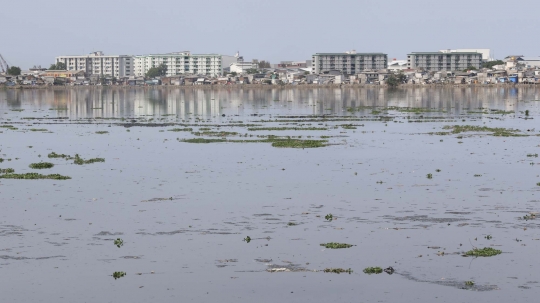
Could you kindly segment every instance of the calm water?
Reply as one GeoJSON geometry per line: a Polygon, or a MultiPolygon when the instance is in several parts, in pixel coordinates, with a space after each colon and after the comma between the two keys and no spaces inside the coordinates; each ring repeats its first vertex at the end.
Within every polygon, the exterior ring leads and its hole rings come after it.
{"type": "Polygon", "coordinates": [[[30,180],[0,179],[0,269],[3,279],[0,288],[2,302],[408,302],[491,302],[534,301],[540,290],[537,253],[540,247],[540,218],[522,219],[540,210],[540,142],[539,138],[540,90],[529,88],[414,88],[392,91],[377,88],[229,90],[161,89],[105,89],[85,88],[73,90],[0,90],[0,169],[13,168],[16,173],[34,172],[70,176],[71,180],[30,180]],[[326,140],[328,146],[317,148],[275,148],[271,142],[248,143],[243,140],[265,140],[271,135],[302,140],[326,140]],[[477,131],[445,135],[453,125],[514,129],[522,136],[500,137],[477,131]],[[105,162],[74,166],[73,160],[46,157],[52,152],[88,158],[105,158],[105,162]],[[503,254],[485,258],[461,257],[464,252],[477,247],[499,248],[503,254]],[[395,274],[365,275],[362,270],[370,266],[394,267],[395,274]],[[357,245],[346,249],[328,249],[319,245],[330,241],[357,245]],[[32,170],[27,165],[44,160],[56,164],[52,169],[32,170]],[[195,138],[229,140],[225,142],[198,144],[182,141],[195,138]],[[323,273],[324,268],[352,268],[353,274],[323,273]],[[116,280],[110,275],[121,270],[128,274],[116,280]],[[120,249],[113,244],[116,237],[125,241],[120,249]],[[329,213],[335,217],[330,223],[323,218],[329,213]]]}

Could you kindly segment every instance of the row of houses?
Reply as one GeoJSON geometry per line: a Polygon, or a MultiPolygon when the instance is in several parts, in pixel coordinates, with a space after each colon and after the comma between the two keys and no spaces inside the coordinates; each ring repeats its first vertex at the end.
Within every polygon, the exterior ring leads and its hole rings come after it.
{"type": "Polygon", "coordinates": [[[403,73],[404,82],[413,84],[446,83],[536,83],[540,64],[540,57],[527,57],[520,55],[507,56],[504,60],[495,64],[485,64],[493,61],[490,49],[448,49],[435,52],[413,52],[407,55],[407,60],[388,60],[388,55],[384,53],[358,53],[354,50],[341,53],[315,53],[309,61],[284,61],[271,67],[268,63],[264,63],[265,68],[260,68],[258,60],[246,61],[238,53],[234,56],[214,54],[193,54],[188,51],[163,54],[134,56],[124,55],[106,55],[102,52],[94,52],[81,56],[60,56],[56,58],[56,66],[65,66],[65,70],[32,69],[15,78],[7,76],[0,77],[0,83],[29,85],[162,85],[253,84],[342,84],[347,83],[384,84],[392,73],[403,73]],[[150,79],[144,78],[152,67],[166,66],[166,70],[161,76],[150,79]],[[487,65],[491,68],[481,68],[487,65]]]}
{"type": "Polygon", "coordinates": [[[232,73],[222,76],[214,77],[198,75],[185,75],[163,76],[150,79],[143,77],[104,77],[96,75],[86,76],[83,71],[65,71],[47,70],[39,72],[26,72],[19,76],[0,76],[0,85],[68,85],[72,86],[85,85],[104,85],[146,86],[161,85],[171,86],[198,85],[225,85],[248,84],[278,85],[299,85],[352,84],[385,85],[392,75],[401,74],[402,84],[478,84],[517,83],[536,84],[540,83],[540,67],[523,70],[509,69],[485,69],[452,72],[448,71],[431,71],[408,69],[398,70],[384,69],[363,71],[350,75],[338,70],[334,70],[315,74],[310,72],[310,68],[264,68],[253,74],[232,73]]]}

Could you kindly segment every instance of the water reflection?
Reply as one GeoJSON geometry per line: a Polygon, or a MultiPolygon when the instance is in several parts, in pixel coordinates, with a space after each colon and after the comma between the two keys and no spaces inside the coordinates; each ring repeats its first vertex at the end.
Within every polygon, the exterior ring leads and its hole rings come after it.
{"type": "Polygon", "coordinates": [[[540,100],[540,90],[532,87],[517,88],[513,87],[418,87],[393,90],[377,87],[366,87],[322,88],[312,87],[290,88],[233,88],[229,89],[165,88],[93,88],[16,90],[0,90],[0,108],[7,109],[48,110],[47,114],[52,117],[57,116],[69,117],[73,119],[80,118],[102,117],[106,118],[119,117],[173,115],[183,117],[192,115],[209,116],[216,116],[224,113],[229,115],[266,114],[312,114],[316,115],[331,114],[342,115],[349,114],[346,109],[352,107],[401,107],[438,109],[450,115],[455,115],[482,108],[496,109],[510,111],[519,111],[519,100],[540,100]]]}

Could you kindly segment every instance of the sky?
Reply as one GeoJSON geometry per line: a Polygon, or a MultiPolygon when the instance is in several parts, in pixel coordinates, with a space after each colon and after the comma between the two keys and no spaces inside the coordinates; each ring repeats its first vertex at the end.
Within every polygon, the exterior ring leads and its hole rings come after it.
{"type": "Polygon", "coordinates": [[[424,0],[335,0],[331,1],[283,0],[203,0],[100,0],[84,1],[62,0],[19,0],[5,2],[0,6],[1,16],[0,52],[10,66],[18,66],[24,69],[37,65],[48,67],[59,55],[83,55],[93,51],[101,51],[110,55],[134,55],[189,51],[193,53],[215,53],[232,56],[238,51],[246,60],[257,59],[272,62],[310,60],[313,53],[340,52],[354,49],[358,52],[381,52],[389,54],[389,58],[405,59],[410,52],[463,48],[490,48],[495,58],[500,59],[510,55],[540,56],[540,41],[535,28],[540,8],[540,0],[522,0],[518,2],[503,0],[458,0],[446,1],[424,0]]]}

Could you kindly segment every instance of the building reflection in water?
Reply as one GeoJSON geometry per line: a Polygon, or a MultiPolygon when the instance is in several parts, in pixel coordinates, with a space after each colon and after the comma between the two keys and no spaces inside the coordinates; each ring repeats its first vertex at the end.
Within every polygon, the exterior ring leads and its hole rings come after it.
{"type": "Polygon", "coordinates": [[[187,87],[177,88],[119,88],[79,87],[71,89],[10,89],[0,90],[0,109],[25,109],[39,111],[48,111],[44,115],[68,117],[72,119],[101,117],[106,118],[171,115],[184,119],[195,116],[214,117],[222,114],[231,115],[269,114],[274,115],[336,115],[349,114],[347,108],[398,107],[436,109],[449,115],[457,115],[480,109],[496,109],[510,111],[519,111],[519,100],[540,100],[540,90],[533,87],[411,87],[392,90],[376,86],[362,87],[324,88],[312,86],[292,88],[230,88],[204,89],[187,87]]]}

